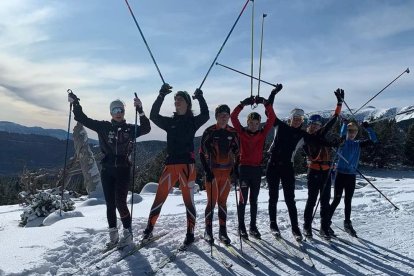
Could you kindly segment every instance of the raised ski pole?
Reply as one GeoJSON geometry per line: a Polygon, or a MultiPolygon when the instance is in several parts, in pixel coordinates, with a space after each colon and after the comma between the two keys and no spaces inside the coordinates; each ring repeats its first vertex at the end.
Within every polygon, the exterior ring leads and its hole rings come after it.
{"type": "Polygon", "coordinates": [[[149,53],[156,68],[163,83],[165,84],[165,82],[163,77],[157,64],[149,46],[139,25],[133,12],[127,0],[125,0],[125,2],[135,23],[144,42],[149,53]]]}
{"type": "MultiPolygon", "coordinates": [[[[71,102],[70,104],[69,115],[67,132],[67,136],[65,150],[64,166],[62,176],[62,188],[61,192],[60,211],[59,213],[61,217],[62,216],[63,200],[64,195],[64,191],[66,176],[66,168],[68,151],[69,139],[70,129],[71,117],[73,104],[71,102]]],[[[70,93],[72,93],[72,91],[73,90],[69,89],[67,91],[68,95],[70,93]]]]}
{"type": "MultiPolygon", "coordinates": [[[[399,208],[388,199],[377,187],[373,184],[372,183],[369,179],[365,177],[361,171],[353,166],[352,166],[361,176],[362,177],[373,187],[391,204],[396,210],[399,210],[399,208]]],[[[343,160],[349,165],[351,165],[350,164],[342,154],[337,151],[338,156],[343,160]]]]}
{"type": "Polygon", "coordinates": [[[357,110],[353,113],[356,114],[364,107],[376,97],[381,93],[388,87],[393,83],[405,73],[410,73],[410,71],[408,67],[406,70],[404,70],[401,74],[388,84],[376,94],[364,104],[357,110]]]}
{"type": "MultiPolygon", "coordinates": [[[[134,196],[134,192],[135,178],[136,160],[136,148],[137,130],[137,125],[138,111],[138,107],[136,107],[135,110],[135,117],[134,134],[133,153],[133,160],[132,179],[131,198],[131,221],[132,219],[133,212],[134,196]]],[[[138,98],[137,94],[138,93],[134,92],[135,97],[138,98]]]]}
{"type": "MultiPolygon", "coordinates": [[[[251,26],[251,66],[250,75],[253,76],[254,70],[254,8],[255,4],[254,0],[252,0],[253,4],[252,5],[251,26]]],[[[253,79],[251,76],[250,80],[251,86],[251,97],[253,97],[253,79]]],[[[255,106],[253,105],[254,108],[258,106],[257,105],[255,106]]]]}
{"type": "Polygon", "coordinates": [[[249,77],[253,78],[254,79],[267,84],[271,86],[276,87],[276,84],[271,83],[261,79],[255,77],[240,71],[225,65],[221,64],[217,62],[214,64],[221,66],[225,68],[233,71],[246,76],[249,77]]]}
{"type": "MultiPolygon", "coordinates": [[[[212,63],[209,68],[206,74],[199,87],[200,90],[204,83],[212,68],[221,52],[225,45],[227,41],[234,29],[244,11],[246,7],[250,0],[247,0],[242,9],[236,20],[233,25],[230,31],[225,39],[218,52],[212,63]]],[[[193,98],[194,100],[194,97],[193,98]]]]}
{"type": "MultiPolygon", "coordinates": [[[[261,77],[262,59],[263,42],[264,32],[264,19],[267,15],[268,14],[263,14],[262,16],[261,33],[261,39],[260,50],[259,67],[259,71],[258,80],[259,78],[258,85],[258,90],[257,95],[259,98],[260,94],[260,86],[261,82],[260,81],[261,77]]],[[[253,75],[253,74],[254,73],[250,74],[253,75]]]]}

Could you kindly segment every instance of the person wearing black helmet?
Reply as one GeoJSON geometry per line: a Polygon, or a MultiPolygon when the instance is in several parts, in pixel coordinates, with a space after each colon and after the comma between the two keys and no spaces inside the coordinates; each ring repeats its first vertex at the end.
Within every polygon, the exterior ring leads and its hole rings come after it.
{"type": "Polygon", "coordinates": [[[239,233],[243,239],[248,239],[245,223],[245,212],[249,191],[250,189],[250,195],[249,199],[250,207],[250,225],[249,234],[256,238],[262,237],[256,225],[257,209],[257,201],[260,189],[261,179],[261,165],[263,157],[263,151],[265,140],[273,124],[276,117],[272,105],[267,102],[267,100],[261,97],[250,97],[245,99],[235,108],[231,114],[231,120],[234,127],[237,131],[240,137],[240,157],[239,174],[240,196],[238,206],[239,233]],[[267,118],[264,128],[260,127],[261,118],[260,114],[253,112],[248,115],[247,120],[247,127],[243,128],[240,123],[238,117],[244,106],[256,104],[264,104],[267,118]]]}
{"type": "Polygon", "coordinates": [[[184,241],[184,245],[190,245],[194,240],[194,230],[196,219],[196,211],[193,198],[194,192],[196,174],[194,144],[194,139],[196,131],[209,120],[209,113],[207,104],[200,89],[196,89],[193,97],[199,101],[200,109],[200,114],[195,116],[191,109],[192,105],[190,95],[185,91],[179,91],[174,94],[174,103],[176,111],[172,117],[168,117],[160,115],[160,109],[166,95],[172,92],[172,87],[165,82],[160,89],[159,94],[152,107],[150,115],[150,119],[160,128],[166,131],[167,135],[167,155],[163,172],[159,179],[159,183],[156,195],[150,212],[146,229],[144,231],[143,240],[147,240],[151,238],[153,229],[161,211],[161,209],[170,191],[178,180],[186,209],[187,219],[187,233],[184,241]]]}
{"type": "Polygon", "coordinates": [[[308,190],[308,197],[304,212],[304,223],[303,227],[304,235],[308,238],[312,238],[312,225],[313,213],[319,193],[320,199],[320,215],[321,219],[320,234],[323,238],[329,240],[331,232],[329,231],[330,227],[330,204],[329,206],[331,187],[331,176],[330,174],[332,166],[331,148],[339,146],[342,140],[328,141],[324,138],[336,122],[341,110],[342,104],[344,97],[344,90],[338,88],[334,93],[337,98],[337,105],[334,113],[330,120],[324,126],[322,117],[318,114],[310,115],[308,125],[307,132],[311,135],[319,139],[315,141],[305,141],[303,148],[307,156],[308,162],[307,182],[308,190]]]}
{"type": "Polygon", "coordinates": [[[207,195],[207,205],[205,211],[205,230],[204,237],[211,245],[214,241],[212,227],[212,217],[216,203],[218,204],[219,232],[219,239],[224,243],[228,245],[231,241],[227,234],[226,222],[227,220],[227,200],[231,187],[231,173],[239,153],[239,139],[236,130],[228,124],[230,116],[230,108],[224,104],[218,106],[215,111],[216,124],[209,127],[205,130],[202,136],[199,154],[205,173],[205,184],[207,195]]]}

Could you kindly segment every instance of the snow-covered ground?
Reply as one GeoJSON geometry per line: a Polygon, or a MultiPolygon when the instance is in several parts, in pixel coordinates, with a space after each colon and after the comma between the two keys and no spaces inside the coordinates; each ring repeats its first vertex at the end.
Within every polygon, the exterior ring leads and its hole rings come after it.
{"type": "MultiPolygon", "coordinates": [[[[414,171],[374,171],[365,173],[372,181],[400,210],[396,210],[370,185],[365,185],[364,180],[358,179],[359,187],[354,194],[352,218],[354,227],[365,244],[349,237],[337,227],[342,227],[343,217],[343,201],[339,204],[334,220],[336,233],[352,245],[333,240],[340,253],[314,235],[317,247],[327,254],[323,254],[312,246],[304,244],[316,268],[311,267],[309,261],[298,251],[290,230],[290,224],[282,192],[278,207],[278,223],[284,239],[288,245],[289,251],[271,236],[268,229],[267,190],[262,189],[259,198],[258,226],[262,233],[263,243],[255,241],[256,247],[261,248],[260,253],[243,242],[243,253],[247,259],[257,264],[256,268],[246,266],[224,248],[219,247],[219,251],[233,266],[228,270],[218,261],[210,257],[210,246],[198,237],[204,232],[204,210],[206,203],[206,195],[204,191],[195,195],[198,217],[196,229],[196,242],[184,253],[178,254],[176,259],[159,271],[157,275],[355,275],[414,275],[414,171]],[[328,255],[334,258],[332,262],[328,255]]],[[[75,214],[64,216],[64,219],[56,220],[49,218],[49,226],[21,228],[17,226],[23,209],[17,205],[0,207],[0,275],[70,275],[76,271],[76,275],[144,275],[152,270],[183,241],[186,230],[185,210],[180,193],[171,193],[167,199],[153,234],[166,233],[164,237],[119,262],[115,261],[125,252],[117,251],[101,261],[90,265],[92,261],[101,256],[101,251],[108,238],[106,228],[105,205],[95,199],[77,200],[75,214]]],[[[139,241],[155,194],[141,194],[142,200],[133,207],[133,222],[135,241],[139,241]]],[[[240,246],[236,231],[237,225],[234,190],[228,198],[228,229],[235,248],[239,251],[240,246]]],[[[303,221],[303,212],[307,196],[307,189],[303,187],[303,180],[298,180],[297,184],[296,197],[300,221],[303,221]]],[[[317,214],[313,225],[318,228],[319,218],[317,214]]],[[[213,231],[218,232],[217,220],[213,231]]],[[[249,210],[246,213],[247,223],[249,210]]]]}

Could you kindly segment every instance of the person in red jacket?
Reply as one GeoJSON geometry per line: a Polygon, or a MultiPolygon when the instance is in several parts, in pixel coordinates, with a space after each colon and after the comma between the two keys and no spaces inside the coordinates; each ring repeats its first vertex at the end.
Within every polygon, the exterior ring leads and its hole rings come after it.
{"type": "Polygon", "coordinates": [[[236,130],[228,124],[230,116],[230,108],[226,105],[219,105],[215,111],[216,124],[209,127],[204,131],[201,141],[200,152],[200,159],[205,172],[205,184],[207,195],[207,205],[205,211],[205,221],[206,227],[204,236],[205,240],[211,244],[214,242],[212,227],[212,218],[215,205],[218,202],[219,232],[219,240],[228,245],[231,241],[227,234],[226,226],[227,214],[227,200],[231,187],[231,173],[239,153],[239,139],[236,130]]]}
{"type": "Polygon", "coordinates": [[[250,189],[250,195],[249,199],[250,205],[250,217],[251,215],[249,234],[256,238],[260,238],[261,235],[256,226],[257,208],[257,201],[260,189],[261,179],[261,166],[263,155],[263,149],[266,137],[273,125],[276,118],[272,105],[267,102],[267,100],[261,97],[250,97],[245,99],[235,108],[231,114],[231,120],[234,127],[239,134],[240,140],[240,154],[239,173],[240,195],[238,208],[239,233],[243,239],[248,239],[248,235],[246,230],[244,217],[248,194],[250,189]],[[266,110],[267,120],[263,128],[260,127],[261,118],[260,114],[253,112],[248,115],[247,122],[247,128],[243,128],[240,123],[238,116],[245,106],[256,104],[264,104],[266,110]]]}

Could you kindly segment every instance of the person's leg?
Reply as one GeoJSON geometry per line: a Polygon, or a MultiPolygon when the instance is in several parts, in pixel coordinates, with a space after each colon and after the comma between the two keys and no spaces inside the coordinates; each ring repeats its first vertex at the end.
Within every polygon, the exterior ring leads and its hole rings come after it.
{"type": "Polygon", "coordinates": [[[320,172],[316,170],[309,169],[308,172],[307,176],[308,198],[305,206],[304,215],[304,229],[307,231],[311,231],[313,212],[316,204],[319,191],[320,182],[322,181],[320,172]]]}
{"type": "Polygon", "coordinates": [[[205,221],[206,229],[212,226],[212,217],[217,200],[217,196],[218,192],[217,193],[218,181],[217,177],[216,175],[212,182],[209,182],[205,181],[205,184],[207,196],[207,202],[205,210],[205,221]]]}
{"type": "Polygon", "coordinates": [[[298,226],[298,218],[296,205],[295,198],[295,178],[294,173],[293,166],[287,166],[284,171],[283,169],[283,174],[281,180],[282,180],[282,184],[285,200],[288,210],[289,215],[291,222],[292,230],[297,230],[294,232],[300,232],[298,226]]]}
{"type": "Polygon", "coordinates": [[[322,176],[322,180],[320,184],[320,209],[321,223],[321,227],[324,231],[328,231],[329,233],[330,221],[330,205],[329,205],[331,189],[331,180],[330,171],[323,171],[322,176]]]}
{"type": "Polygon", "coordinates": [[[183,200],[186,208],[187,222],[187,234],[194,234],[194,229],[196,221],[196,210],[194,202],[194,188],[195,184],[196,174],[195,164],[182,164],[176,165],[179,175],[180,188],[182,192],[183,200]]]}
{"type": "Polygon", "coordinates": [[[261,177],[261,168],[259,167],[251,167],[250,170],[250,177],[251,175],[250,184],[250,195],[249,199],[250,207],[250,214],[251,218],[250,223],[250,228],[257,228],[256,225],[257,212],[258,204],[258,196],[260,191],[261,177]]]}
{"type": "Polygon", "coordinates": [[[218,211],[219,223],[222,227],[222,225],[226,226],[227,212],[227,199],[231,189],[230,174],[230,170],[216,170],[215,172],[214,170],[215,177],[217,174],[216,180],[217,178],[218,196],[218,211]]]}
{"type": "Polygon", "coordinates": [[[274,226],[277,225],[277,205],[279,194],[279,190],[280,176],[275,165],[271,162],[269,162],[267,166],[266,175],[266,179],[268,184],[269,196],[268,210],[269,216],[270,224],[274,226]]]}
{"type": "Polygon", "coordinates": [[[346,175],[345,194],[344,200],[345,206],[345,221],[350,221],[351,215],[352,203],[352,199],[355,189],[356,182],[356,178],[355,174],[348,174],[350,175],[346,175]]]}
{"type": "Polygon", "coordinates": [[[128,208],[126,199],[127,199],[129,185],[130,183],[130,167],[124,167],[120,168],[116,168],[116,204],[124,229],[131,228],[132,219],[128,208]]]}
{"type": "Polygon", "coordinates": [[[341,200],[342,195],[344,188],[344,174],[337,172],[337,174],[335,178],[334,189],[334,196],[333,200],[330,205],[330,220],[331,222],[334,213],[341,200]]]}
{"type": "Polygon", "coordinates": [[[117,226],[116,211],[116,203],[115,196],[116,198],[115,183],[115,179],[112,173],[113,168],[110,168],[102,167],[101,174],[101,178],[104,195],[106,204],[106,212],[108,224],[109,228],[116,228],[117,226]]]}

